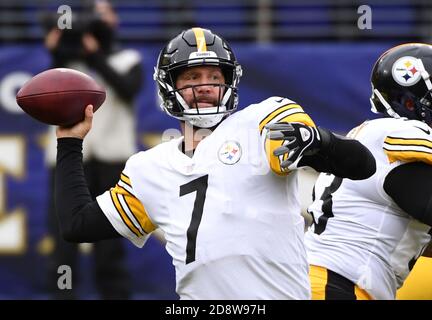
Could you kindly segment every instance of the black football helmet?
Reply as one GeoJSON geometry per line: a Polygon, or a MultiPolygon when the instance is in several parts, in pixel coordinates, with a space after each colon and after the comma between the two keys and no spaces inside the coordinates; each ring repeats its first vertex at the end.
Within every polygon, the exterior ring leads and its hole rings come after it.
{"type": "Polygon", "coordinates": [[[419,43],[409,43],[394,47],[387,51],[379,58],[375,64],[371,75],[372,93],[370,100],[372,107],[372,111],[376,113],[383,113],[395,118],[399,118],[403,117],[423,121],[432,127],[432,84],[430,78],[432,71],[432,45],[419,43]]]}
{"type": "Polygon", "coordinates": [[[209,128],[218,124],[223,118],[236,110],[238,103],[238,92],[237,94],[239,80],[242,74],[242,70],[231,48],[225,40],[211,31],[206,29],[198,28],[191,28],[183,32],[170,41],[162,50],[159,55],[157,66],[155,67],[154,80],[157,82],[159,95],[162,101],[161,108],[170,115],[180,120],[187,121],[193,125],[203,128],[209,128]],[[226,84],[218,85],[220,92],[218,102],[214,107],[198,109],[196,101],[189,107],[181,95],[179,88],[175,88],[176,78],[185,68],[201,65],[210,65],[220,67],[225,78],[226,84]]]}

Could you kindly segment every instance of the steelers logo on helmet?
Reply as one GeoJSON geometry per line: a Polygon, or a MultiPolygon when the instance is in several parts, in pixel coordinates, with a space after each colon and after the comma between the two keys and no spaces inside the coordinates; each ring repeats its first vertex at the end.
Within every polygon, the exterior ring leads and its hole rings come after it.
{"type": "Polygon", "coordinates": [[[218,152],[218,157],[221,162],[228,165],[232,165],[236,163],[240,160],[242,154],[242,150],[240,145],[238,142],[234,141],[225,141],[220,148],[218,152]]]}
{"type": "Polygon", "coordinates": [[[416,58],[409,56],[405,56],[400,58],[393,64],[392,71],[392,75],[394,80],[399,84],[403,86],[411,86],[415,84],[420,80],[421,76],[420,69],[416,58]]]}

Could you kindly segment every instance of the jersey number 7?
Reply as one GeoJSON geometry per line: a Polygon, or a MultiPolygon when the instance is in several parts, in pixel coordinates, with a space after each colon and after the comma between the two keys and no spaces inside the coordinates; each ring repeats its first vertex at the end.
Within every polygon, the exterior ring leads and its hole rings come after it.
{"type": "Polygon", "coordinates": [[[195,261],[196,243],[197,234],[200,223],[202,217],[204,204],[206,196],[206,192],[208,185],[208,175],[205,175],[189,182],[189,183],[180,186],[180,197],[185,195],[196,191],[196,196],[192,213],[191,221],[187,231],[186,261],[186,265],[187,264],[195,261]]]}

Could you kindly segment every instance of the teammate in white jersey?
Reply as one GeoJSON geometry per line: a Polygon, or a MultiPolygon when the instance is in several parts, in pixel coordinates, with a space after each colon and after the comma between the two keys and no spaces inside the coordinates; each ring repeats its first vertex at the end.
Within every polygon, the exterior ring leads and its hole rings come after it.
{"type": "Polygon", "coordinates": [[[432,184],[432,108],[432,84],[430,78],[432,71],[432,46],[425,44],[407,44],[388,49],[377,61],[372,72],[372,112],[385,114],[389,117],[365,122],[350,132],[349,136],[354,137],[368,147],[376,159],[377,171],[371,178],[359,182],[328,174],[320,174],[314,188],[314,201],[308,210],[313,215],[314,223],[305,238],[307,248],[313,299],[394,299],[397,290],[403,283],[418,258],[431,240],[432,210],[431,196],[432,184]]]}
{"type": "Polygon", "coordinates": [[[183,137],[159,145],[147,151],[138,153],[129,159],[117,185],[92,202],[83,179],[80,146],[92,122],[92,107],[87,106],[85,120],[71,128],[58,128],[57,181],[57,208],[64,237],[70,241],[86,242],[121,236],[128,238],[139,247],[143,246],[150,233],[158,227],[163,231],[167,240],[166,249],[172,257],[176,270],[176,289],[181,299],[310,299],[310,289],[306,254],[303,242],[304,221],[301,215],[297,191],[297,167],[307,165],[355,179],[367,178],[375,172],[375,162],[369,151],[357,141],[340,139],[325,129],[317,128],[300,106],[286,98],[272,97],[229,116],[236,109],[238,102],[237,87],[242,71],[229,45],[219,36],[206,29],[192,28],[177,36],[161,51],[155,73],[163,110],[180,121],[183,137]]]}

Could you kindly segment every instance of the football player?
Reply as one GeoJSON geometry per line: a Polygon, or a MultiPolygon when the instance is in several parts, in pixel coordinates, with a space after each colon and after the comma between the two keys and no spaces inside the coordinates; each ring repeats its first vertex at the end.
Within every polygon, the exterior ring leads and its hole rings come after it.
{"type": "Polygon", "coordinates": [[[412,43],[394,47],[386,52],[377,60],[371,74],[372,90],[371,103],[373,112],[383,114],[388,117],[365,122],[350,132],[349,136],[357,139],[370,149],[377,161],[377,172],[371,177],[360,182],[330,174],[320,174],[314,188],[314,201],[308,210],[313,216],[314,222],[305,237],[309,264],[313,299],[394,299],[397,290],[402,284],[431,239],[432,211],[431,195],[432,185],[432,108],[432,85],[430,77],[432,70],[432,45],[412,43]]]}
{"type": "Polygon", "coordinates": [[[297,193],[297,167],[305,165],[353,179],[367,178],[375,172],[375,160],[368,150],[356,140],[341,139],[325,129],[318,128],[298,104],[284,97],[272,97],[233,114],[238,104],[238,84],[243,71],[226,40],[206,29],[193,28],[178,34],[160,53],[154,76],[162,102],[161,107],[167,114],[180,120],[183,136],[132,156],[128,161],[117,185],[92,201],[89,195],[82,170],[81,155],[82,140],[90,129],[92,118],[92,106],[87,107],[85,120],[71,128],[58,128],[58,143],[56,193],[57,209],[64,237],[69,241],[88,242],[123,236],[139,247],[143,246],[150,233],[157,228],[163,229],[167,243],[165,247],[172,257],[176,272],[176,291],[182,299],[310,299],[308,268],[303,240],[304,225],[297,193]]]}

